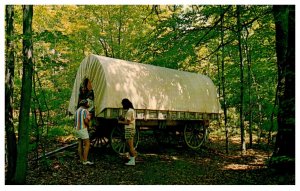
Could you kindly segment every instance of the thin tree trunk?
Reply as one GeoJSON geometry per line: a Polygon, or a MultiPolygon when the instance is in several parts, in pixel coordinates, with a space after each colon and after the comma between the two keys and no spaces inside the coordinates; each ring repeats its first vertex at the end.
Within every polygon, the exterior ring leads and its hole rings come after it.
{"type": "Polygon", "coordinates": [[[225,127],[226,145],[226,152],[228,155],[229,151],[229,132],[227,124],[227,108],[226,101],[225,84],[225,77],[224,72],[225,68],[224,63],[224,56],[225,58],[224,51],[224,29],[223,25],[224,19],[224,11],[222,7],[223,6],[220,6],[222,10],[221,28],[221,36],[222,58],[221,63],[222,61],[222,90],[223,100],[224,118],[225,127]]]}
{"type": "Polygon", "coordinates": [[[220,66],[219,55],[217,52],[216,56],[217,62],[217,67],[218,81],[218,94],[220,97],[221,93],[221,77],[220,66]]]}
{"type": "Polygon", "coordinates": [[[248,105],[249,119],[249,147],[252,148],[253,141],[252,124],[252,102],[251,98],[252,94],[251,88],[252,84],[251,79],[251,52],[247,42],[248,40],[249,32],[247,29],[247,34],[245,46],[245,50],[247,57],[248,75],[248,91],[249,101],[248,105]]]}
{"type": "Polygon", "coordinates": [[[241,139],[241,151],[244,152],[246,151],[245,135],[244,124],[244,113],[243,109],[244,97],[244,67],[242,51],[241,38],[241,29],[240,12],[241,6],[239,5],[237,5],[237,26],[238,46],[239,50],[240,66],[240,121],[241,139]]]}
{"type": "Polygon", "coordinates": [[[5,126],[6,138],[7,150],[6,152],[8,165],[7,169],[6,180],[5,179],[6,184],[13,184],[13,180],[16,168],[17,150],[16,136],[14,131],[13,116],[13,102],[14,80],[13,82],[14,76],[14,67],[15,63],[14,50],[14,29],[13,25],[14,19],[14,5],[7,5],[6,8],[6,53],[5,82],[5,126]]]}
{"type": "MultiPolygon", "coordinates": [[[[111,28],[110,28],[109,27],[110,39],[110,44],[109,48],[110,46],[111,56],[113,58],[115,58],[114,47],[113,31],[111,28]]],[[[111,15],[109,11],[108,12],[109,25],[113,26],[112,22],[111,21],[112,17],[111,19],[111,15]]]]}
{"type": "Polygon", "coordinates": [[[22,82],[21,97],[21,101],[19,121],[19,128],[18,151],[18,155],[16,169],[15,180],[17,184],[25,184],[26,182],[27,165],[28,157],[29,134],[30,126],[29,120],[30,116],[30,108],[31,100],[32,84],[33,62],[32,29],[33,5],[24,5],[23,8],[23,71],[22,82]]]}
{"type": "MultiPolygon", "coordinates": [[[[256,80],[254,75],[252,74],[251,69],[250,67],[249,75],[252,76],[252,81],[251,79],[254,90],[255,88],[255,93],[251,94],[252,95],[257,95],[257,99],[258,113],[258,120],[257,137],[257,144],[261,144],[260,143],[262,128],[262,107],[261,103],[262,101],[259,94],[259,90],[258,86],[259,86],[256,80]]],[[[251,119],[253,122],[253,113],[251,110],[252,115],[251,119]]],[[[250,64],[251,62],[251,57],[250,58],[250,64]]],[[[251,55],[251,53],[249,54],[251,55]]]]}
{"type": "Polygon", "coordinates": [[[271,136],[273,129],[274,131],[274,119],[276,108],[276,107],[278,104],[278,85],[276,88],[275,99],[272,111],[270,118],[271,127],[270,127],[269,131],[268,140],[268,144],[270,144],[271,143],[272,135],[271,136]]]}
{"type": "Polygon", "coordinates": [[[121,55],[121,38],[122,24],[123,26],[122,19],[122,8],[120,5],[119,10],[119,18],[118,33],[118,55],[119,59],[121,55]]]}

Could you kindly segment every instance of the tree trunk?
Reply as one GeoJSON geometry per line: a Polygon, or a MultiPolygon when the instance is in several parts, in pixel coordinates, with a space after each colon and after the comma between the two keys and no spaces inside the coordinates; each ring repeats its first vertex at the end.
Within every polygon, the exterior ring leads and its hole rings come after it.
{"type": "Polygon", "coordinates": [[[31,5],[24,5],[23,8],[23,71],[22,82],[21,97],[21,101],[19,121],[19,128],[18,151],[18,155],[16,169],[15,180],[17,184],[26,184],[26,176],[28,156],[29,135],[30,125],[29,121],[30,115],[30,108],[31,100],[32,84],[33,62],[33,55],[32,32],[32,28],[33,6],[31,5]]]}
{"type": "MultiPolygon", "coordinates": [[[[260,95],[258,94],[257,98],[258,100],[258,104],[259,118],[258,116],[259,121],[258,126],[259,126],[257,132],[257,143],[260,144],[262,131],[262,114],[263,116],[262,111],[262,107],[260,95]]],[[[257,89],[256,92],[258,92],[257,89]]]]}
{"type": "Polygon", "coordinates": [[[6,8],[6,53],[5,58],[6,56],[5,79],[5,128],[6,138],[7,150],[6,152],[8,165],[7,168],[6,181],[5,179],[6,184],[13,184],[13,180],[15,172],[16,166],[17,153],[16,136],[14,131],[13,116],[13,110],[12,106],[13,104],[14,76],[14,67],[15,63],[14,50],[14,29],[13,25],[14,19],[14,5],[7,5],[6,8]]]}
{"type": "Polygon", "coordinates": [[[249,122],[249,147],[252,148],[253,140],[252,123],[252,104],[251,95],[252,97],[251,91],[252,93],[251,88],[252,84],[251,77],[251,54],[250,47],[248,47],[248,41],[249,33],[248,29],[246,29],[247,35],[246,37],[245,50],[247,58],[248,74],[248,92],[249,100],[248,104],[249,122]]]}
{"type": "Polygon", "coordinates": [[[277,133],[275,149],[273,155],[274,156],[287,156],[295,159],[295,6],[278,5],[273,7],[276,30],[276,51],[277,55],[278,75],[278,101],[279,109],[277,117],[278,123],[278,133],[277,133]]]}
{"type": "Polygon", "coordinates": [[[240,14],[240,10],[241,6],[239,5],[237,5],[237,30],[239,54],[240,62],[240,121],[241,139],[241,151],[244,152],[246,151],[245,135],[244,124],[244,113],[243,109],[244,97],[244,66],[242,53],[241,36],[241,27],[240,14]]]}
{"type": "Polygon", "coordinates": [[[122,8],[120,5],[119,9],[119,13],[118,20],[119,18],[118,22],[119,26],[118,24],[118,50],[117,55],[118,53],[118,58],[122,57],[121,56],[121,35],[123,22],[122,21],[122,17],[123,19],[122,14],[122,8]]]}
{"type": "Polygon", "coordinates": [[[221,35],[222,59],[222,77],[222,90],[223,100],[224,118],[225,127],[226,145],[226,152],[228,155],[229,151],[229,139],[228,135],[229,133],[227,123],[227,110],[226,99],[225,86],[224,65],[224,57],[225,59],[224,50],[224,29],[223,25],[224,19],[224,11],[222,7],[223,6],[220,6],[222,10],[221,29],[221,35]]]}

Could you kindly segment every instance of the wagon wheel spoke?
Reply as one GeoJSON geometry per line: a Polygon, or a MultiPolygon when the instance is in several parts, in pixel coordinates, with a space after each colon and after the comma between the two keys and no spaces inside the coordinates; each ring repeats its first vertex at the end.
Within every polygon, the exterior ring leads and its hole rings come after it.
{"type": "Polygon", "coordinates": [[[117,137],[122,137],[124,134],[124,132],[121,127],[117,126],[118,127],[114,128],[114,136],[117,137]]]}
{"type": "Polygon", "coordinates": [[[90,137],[90,141],[92,146],[95,147],[103,147],[107,146],[109,142],[108,141],[107,135],[106,137],[104,134],[100,133],[97,131],[95,132],[93,132],[90,137]]]}
{"type": "Polygon", "coordinates": [[[118,153],[123,153],[125,148],[125,143],[123,142],[115,142],[115,145],[114,150],[118,153]]]}
{"type": "Polygon", "coordinates": [[[98,143],[98,138],[97,137],[91,140],[91,144],[93,147],[97,147],[98,143]]]}
{"type": "Polygon", "coordinates": [[[125,142],[124,141],[120,141],[112,140],[111,145],[113,150],[118,153],[123,153],[125,148],[125,142]]]}
{"type": "Polygon", "coordinates": [[[99,147],[100,145],[103,146],[107,146],[109,142],[107,138],[108,137],[99,137],[98,142],[99,147]]]}
{"type": "Polygon", "coordinates": [[[186,135],[187,139],[187,143],[190,143],[187,145],[193,146],[191,147],[195,147],[200,144],[198,143],[199,141],[197,135],[196,135],[192,132],[190,132],[186,135]]]}

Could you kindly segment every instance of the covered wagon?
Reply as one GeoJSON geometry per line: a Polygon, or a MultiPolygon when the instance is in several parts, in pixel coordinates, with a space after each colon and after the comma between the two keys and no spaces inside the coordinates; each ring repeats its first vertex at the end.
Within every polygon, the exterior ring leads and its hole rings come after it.
{"type": "Polygon", "coordinates": [[[123,98],[128,98],[132,102],[136,112],[136,126],[137,132],[135,142],[137,145],[139,137],[139,130],[144,129],[152,129],[160,139],[165,139],[162,132],[167,132],[169,131],[182,133],[187,146],[193,149],[198,149],[205,140],[207,132],[207,128],[210,120],[217,119],[221,110],[216,89],[211,79],[204,75],[171,69],[145,64],[138,63],[95,55],[92,54],[86,57],[81,63],[78,70],[74,84],[68,110],[74,114],[78,106],[79,99],[82,97],[82,89],[93,92],[94,103],[95,107],[94,115],[96,120],[96,132],[93,138],[94,143],[108,143],[116,152],[120,153],[125,152],[124,131],[117,123],[118,117],[124,114],[121,102],[123,98]]]}

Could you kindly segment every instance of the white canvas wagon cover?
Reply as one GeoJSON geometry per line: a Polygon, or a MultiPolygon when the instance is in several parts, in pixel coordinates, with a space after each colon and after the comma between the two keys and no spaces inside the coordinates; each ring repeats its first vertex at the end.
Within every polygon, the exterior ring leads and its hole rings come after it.
{"type": "Polygon", "coordinates": [[[77,73],[73,88],[68,110],[74,114],[76,110],[79,97],[79,92],[80,86],[84,79],[88,78],[91,82],[94,93],[95,115],[99,117],[106,108],[122,108],[121,101],[124,98],[131,100],[135,109],[155,110],[174,111],[209,113],[220,113],[220,106],[217,95],[216,88],[213,83],[208,77],[204,75],[149,65],[132,62],[95,55],[88,55],[81,63],[77,73]]]}

